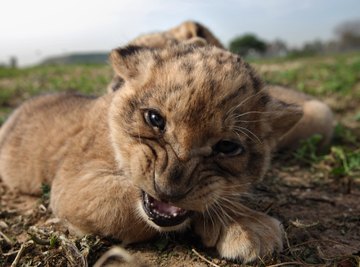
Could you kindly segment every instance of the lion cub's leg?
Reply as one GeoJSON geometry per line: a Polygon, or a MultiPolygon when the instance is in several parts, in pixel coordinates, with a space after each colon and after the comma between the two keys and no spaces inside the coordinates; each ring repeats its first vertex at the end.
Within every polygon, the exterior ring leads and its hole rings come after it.
{"type": "Polygon", "coordinates": [[[323,147],[330,143],[333,134],[334,120],[331,109],[323,102],[322,102],[302,93],[286,88],[278,86],[269,86],[269,91],[271,96],[279,100],[289,104],[295,104],[301,106],[303,111],[303,115],[299,122],[284,135],[280,139],[277,145],[277,149],[288,148],[294,148],[298,145],[300,140],[306,139],[316,134],[322,135],[322,140],[320,146],[323,147]]]}
{"type": "Polygon", "coordinates": [[[279,221],[263,213],[257,212],[244,207],[243,210],[237,212],[244,214],[240,216],[238,215],[224,224],[224,219],[220,220],[213,218],[204,218],[196,221],[195,228],[195,232],[201,236],[204,245],[211,247],[216,247],[220,255],[225,258],[241,260],[244,262],[249,262],[270,254],[274,251],[278,251],[282,249],[282,228],[279,221]]]}
{"type": "Polygon", "coordinates": [[[57,176],[52,184],[50,205],[55,215],[64,221],[71,230],[80,235],[91,233],[116,238],[126,243],[130,243],[148,240],[156,234],[156,231],[148,226],[138,215],[138,210],[140,195],[136,188],[131,185],[124,177],[111,173],[108,168],[97,167],[95,166],[80,173],[77,177],[65,176],[64,171],[57,176]]]}

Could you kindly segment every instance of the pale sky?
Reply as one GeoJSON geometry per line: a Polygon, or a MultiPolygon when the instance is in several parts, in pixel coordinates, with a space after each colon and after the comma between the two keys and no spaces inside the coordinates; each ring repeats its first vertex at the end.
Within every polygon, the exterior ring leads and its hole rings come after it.
{"type": "Polygon", "coordinates": [[[51,0],[0,0],[0,62],[8,62],[11,56],[17,56],[21,66],[35,64],[49,56],[60,55],[65,53],[99,51],[108,51],[127,42],[140,34],[160,30],[164,30],[177,25],[186,20],[195,20],[204,24],[226,45],[235,36],[250,32],[257,34],[260,38],[271,41],[277,38],[284,40],[291,46],[300,45],[304,42],[316,39],[327,40],[334,38],[333,30],[336,25],[346,20],[360,18],[360,0],[354,0],[63,0],[59,1],[51,0]]]}

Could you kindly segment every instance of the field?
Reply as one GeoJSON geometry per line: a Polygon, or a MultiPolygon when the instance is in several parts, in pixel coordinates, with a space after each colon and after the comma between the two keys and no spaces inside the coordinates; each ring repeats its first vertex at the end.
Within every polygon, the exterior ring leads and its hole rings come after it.
{"type": "MultiPolygon", "coordinates": [[[[259,210],[263,210],[283,221],[285,231],[283,252],[268,258],[259,260],[254,266],[360,266],[360,53],[296,59],[285,59],[256,61],[252,63],[268,83],[286,85],[313,95],[329,104],[333,110],[337,120],[334,137],[331,145],[325,151],[317,152],[316,145],[319,140],[316,136],[306,141],[296,151],[276,154],[273,164],[262,183],[255,185],[252,199],[259,210]]],[[[42,196],[38,198],[18,195],[8,190],[0,179],[0,266],[51,266],[92,266],[110,247],[120,244],[116,241],[92,236],[78,238],[68,233],[51,214],[48,208],[49,187],[44,187],[42,196]]],[[[105,93],[106,87],[112,76],[111,67],[104,65],[73,65],[69,66],[41,66],[22,69],[0,69],[0,125],[13,109],[26,99],[38,94],[60,91],[79,91],[86,94],[100,95],[105,93]]],[[[144,244],[131,245],[126,248],[136,259],[150,266],[241,266],[241,263],[219,259],[214,252],[201,246],[199,240],[190,233],[178,235],[165,235],[144,244]]]]}

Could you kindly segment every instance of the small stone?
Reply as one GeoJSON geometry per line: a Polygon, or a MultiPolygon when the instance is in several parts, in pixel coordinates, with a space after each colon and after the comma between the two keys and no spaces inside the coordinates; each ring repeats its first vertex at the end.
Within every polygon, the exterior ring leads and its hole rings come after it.
{"type": "Polygon", "coordinates": [[[61,222],[62,221],[58,218],[52,218],[48,219],[45,223],[45,225],[57,224],[61,222]]]}
{"type": "Polygon", "coordinates": [[[0,221],[0,228],[3,229],[7,229],[9,227],[5,221],[1,220],[0,221]]]}
{"type": "Polygon", "coordinates": [[[212,260],[212,262],[216,264],[220,264],[221,263],[220,259],[215,258],[215,259],[212,260]]]}

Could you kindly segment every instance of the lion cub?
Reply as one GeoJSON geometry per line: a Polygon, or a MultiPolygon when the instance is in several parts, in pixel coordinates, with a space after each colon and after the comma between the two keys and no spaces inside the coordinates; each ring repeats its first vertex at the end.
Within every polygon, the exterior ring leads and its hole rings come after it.
{"type": "MultiPolygon", "coordinates": [[[[285,103],[298,105],[302,109],[303,115],[300,121],[281,138],[278,143],[276,149],[293,148],[297,147],[300,141],[310,137],[315,134],[322,135],[322,141],[319,147],[324,147],[331,141],[333,130],[334,121],[332,112],[326,104],[310,96],[285,87],[271,85],[267,85],[269,94],[276,99],[280,100],[285,103]]],[[[215,46],[224,49],[224,47],[214,34],[210,30],[200,23],[192,21],[186,21],[177,26],[166,31],[147,34],[142,35],[136,38],[128,44],[132,45],[151,48],[167,48],[165,47],[181,44],[195,44],[199,46],[215,46]]],[[[123,79],[120,75],[116,74],[106,90],[109,92],[119,90],[124,83],[123,79]]]]}
{"type": "Polygon", "coordinates": [[[280,223],[270,216],[247,208],[239,202],[239,198],[253,182],[263,177],[269,165],[271,151],[278,145],[279,141],[302,117],[302,109],[295,105],[285,103],[272,97],[253,69],[238,56],[216,47],[179,44],[161,49],[131,46],[115,50],[110,54],[115,73],[124,79],[121,89],[98,98],[69,94],[46,95],[28,101],[18,108],[0,130],[0,175],[7,185],[24,193],[39,194],[41,183],[51,183],[51,207],[55,215],[68,223],[69,227],[81,234],[92,233],[121,239],[126,243],[148,240],[160,231],[178,231],[191,226],[207,246],[216,247],[221,256],[230,259],[238,259],[248,262],[282,248],[282,236],[280,223]]]}

